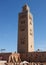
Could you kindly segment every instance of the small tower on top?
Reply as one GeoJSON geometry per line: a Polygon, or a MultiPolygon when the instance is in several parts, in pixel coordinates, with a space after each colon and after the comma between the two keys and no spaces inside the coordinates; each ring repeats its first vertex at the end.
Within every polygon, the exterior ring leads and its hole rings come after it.
{"type": "Polygon", "coordinates": [[[26,3],[23,7],[22,11],[30,11],[30,10],[27,4],[26,3]]]}

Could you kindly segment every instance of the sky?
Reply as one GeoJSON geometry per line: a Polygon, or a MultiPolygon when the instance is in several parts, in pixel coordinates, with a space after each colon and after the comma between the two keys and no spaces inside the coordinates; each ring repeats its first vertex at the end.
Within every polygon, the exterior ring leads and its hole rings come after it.
{"type": "Polygon", "coordinates": [[[0,51],[1,53],[1,49],[5,49],[4,53],[5,52],[13,52],[17,51],[17,47],[18,35],[18,13],[22,11],[22,7],[26,4],[30,7],[30,12],[31,12],[33,16],[34,30],[34,44],[35,52],[38,48],[39,49],[42,51],[46,51],[46,0],[0,0],[0,51]]]}

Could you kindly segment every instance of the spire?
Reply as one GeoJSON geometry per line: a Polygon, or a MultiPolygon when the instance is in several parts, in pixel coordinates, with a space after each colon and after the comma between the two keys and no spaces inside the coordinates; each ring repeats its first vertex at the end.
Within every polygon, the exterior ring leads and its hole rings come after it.
{"type": "Polygon", "coordinates": [[[27,4],[25,4],[22,9],[22,11],[30,11],[30,10],[27,4]]]}

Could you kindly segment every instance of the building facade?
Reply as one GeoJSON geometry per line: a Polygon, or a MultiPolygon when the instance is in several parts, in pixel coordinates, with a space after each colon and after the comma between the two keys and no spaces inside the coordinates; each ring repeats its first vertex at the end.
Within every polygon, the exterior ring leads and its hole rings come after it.
{"type": "Polygon", "coordinates": [[[22,12],[19,13],[18,26],[18,50],[19,54],[20,52],[24,53],[22,52],[26,53],[24,52],[30,52],[34,51],[34,37],[33,24],[33,17],[31,13],[30,14],[30,10],[28,6],[29,5],[24,5],[22,9],[22,12]]]}

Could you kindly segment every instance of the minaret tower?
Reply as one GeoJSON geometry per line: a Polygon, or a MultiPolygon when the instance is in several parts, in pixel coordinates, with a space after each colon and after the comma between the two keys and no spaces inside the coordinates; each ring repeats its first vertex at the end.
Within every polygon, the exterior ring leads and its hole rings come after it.
{"type": "Polygon", "coordinates": [[[20,53],[33,52],[34,50],[34,37],[33,24],[33,17],[31,13],[30,14],[30,10],[28,6],[29,5],[24,5],[22,9],[22,12],[19,13],[18,26],[18,50],[16,50],[20,53]]]}

